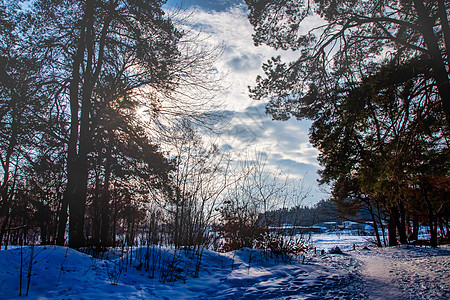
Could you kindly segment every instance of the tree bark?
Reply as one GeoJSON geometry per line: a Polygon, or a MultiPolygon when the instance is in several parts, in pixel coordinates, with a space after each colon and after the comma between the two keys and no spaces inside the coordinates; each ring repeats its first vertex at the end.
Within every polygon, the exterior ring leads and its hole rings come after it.
{"type": "Polygon", "coordinates": [[[370,212],[371,214],[373,225],[373,226],[377,241],[377,247],[382,247],[382,244],[379,232],[378,233],[378,228],[376,220],[374,215],[372,211],[370,212]]]}
{"type": "Polygon", "coordinates": [[[109,187],[110,185],[112,158],[111,144],[112,134],[109,134],[106,147],[106,161],[104,179],[103,189],[101,197],[101,242],[102,246],[106,247],[110,245],[109,232],[110,224],[110,220],[109,215],[110,211],[109,207],[110,193],[109,187]]]}
{"type": "Polygon", "coordinates": [[[68,217],[68,205],[67,198],[63,197],[62,196],[61,202],[61,206],[59,212],[58,222],[57,229],[57,235],[56,244],[62,246],[64,246],[65,242],[65,238],[66,228],[68,217]]]}
{"type": "Polygon", "coordinates": [[[410,240],[412,240],[416,241],[418,239],[419,227],[419,222],[417,221],[417,217],[413,217],[413,231],[410,237],[410,240]]]}
{"type": "MultiPolygon", "coordinates": [[[[84,213],[83,204],[84,202],[82,189],[80,185],[83,181],[81,168],[77,150],[79,134],[79,102],[80,98],[79,91],[79,86],[81,81],[80,70],[82,64],[86,46],[87,8],[81,26],[79,39],[76,52],[73,57],[72,74],[69,88],[70,106],[71,115],[69,141],[68,140],[67,184],[63,199],[63,209],[67,203],[70,215],[69,232],[69,246],[73,248],[84,246],[84,213]]],[[[60,232],[65,225],[66,220],[64,217],[64,212],[62,212],[60,222],[60,232]]],[[[63,238],[60,234],[57,241],[61,242],[63,238]]]]}
{"type": "Polygon", "coordinates": [[[408,243],[406,231],[406,218],[404,206],[402,201],[399,201],[399,214],[398,218],[396,218],[398,230],[400,241],[401,244],[406,244],[408,243]]]}
{"type": "MultiPolygon", "coordinates": [[[[419,0],[414,0],[414,6],[418,15],[418,22],[422,29],[422,36],[424,41],[427,46],[428,52],[433,63],[433,77],[435,80],[441,99],[444,112],[447,120],[447,123],[450,127],[450,84],[449,75],[446,69],[446,65],[442,56],[439,46],[439,41],[435,34],[434,27],[435,23],[435,19],[430,16],[425,7],[423,1],[419,0]]],[[[448,20],[442,19],[441,22],[444,22],[448,20]]],[[[445,26],[449,24],[443,24],[445,30],[445,26]]]]}
{"type": "MultiPolygon", "coordinates": [[[[64,196],[64,201],[68,202],[70,216],[69,231],[69,246],[73,248],[83,247],[85,243],[84,222],[86,205],[88,178],[88,155],[90,151],[91,143],[91,99],[94,87],[98,78],[102,64],[104,45],[100,45],[97,50],[94,44],[94,29],[93,25],[94,15],[94,7],[95,1],[89,0],[86,4],[85,12],[83,21],[81,25],[80,37],[76,52],[73,58],[72,77],[70,84],[70,99],[71,119],[68,152],[68,159],[67,170],[68,178],[67,187],[64,196]],[[94,62],[94,52],[98,51],[98,59],[96,66],[94,62]],[[83,79],[81,81],[80,70],[83,65],[84,67],[83,79]],[[81,100],[81,108],[78,102],[81,100]]],[[[110,21],[108,20],[102,32],[102,39],[106,34],[106,29],[110,21]]]]}
{"type": "MultiPolygon", "coordinates": [[[[15,93],[15,87],[11,87],[11,92],[12,96],[11,101],[12,110],[11,114],[12,118],[11,125],[11,135],[8,140],[8,144],[6,154],[4,160],[2,160],[3,174],[3,179],[0,187],[1,203],[5,212],[5,219],[1,227],[0,232],[0,249],[3,239],[4,235],[6,232],[6,226],[10,219],[11,215],[10,209],[11,205],[12,197],[15,187],[10,189],[9,183],[10,179],[11,161],[17,144],[17,140],[19,133],[19,128],[20,120],[17,119],[21,117],[21,113],[19,110],[21,97],[15,93]]],[[[16,173],[17,171],[17,163],[16,165],[16,173]]]]}
{"type": "MultiPolygon", "coordinates": [[[[3,238],[6,232],[6,228],[10,218],[10,206],[9,202],[5,203],[4,203],[5,217],[5,218],[0,229],[0,249],[1,251],[2,241],[3,243],[3,238]]],[[[4,198],[3,194],[4,194],[2,190],[2,198],[4,198]]],[[[5,248],[6,250],[6,245],[5,248]]]]}
{"type": "Polygon", "coordinates": [[[429,200],[427,192],[425,190],[425,202],[427,206],[428,214],[428,219],[430,231],[430,246],[433,247],[437,247],[437,220],[432,207],[430,200],[429,200]]]}
{"type": "Polygon", "coordinates": [[[370,202],[367,202],[369,210],[372,220],[372,222],[373,226],[377,241],[377,245],[378,247],[382,247],[382,245],[380,237],[378,230],[378,226],[376,220],[375,213],[374,213],[372,205],[371,206],[370,202]]]}
{"type": "Polygon", "coordinates": [[[388,225],[388,234],[389,246],[394,246],[398,245],[397,239],[396,228],[397,230],[394,218],[392,214],[392,213],[389,214],[388,225]]]}

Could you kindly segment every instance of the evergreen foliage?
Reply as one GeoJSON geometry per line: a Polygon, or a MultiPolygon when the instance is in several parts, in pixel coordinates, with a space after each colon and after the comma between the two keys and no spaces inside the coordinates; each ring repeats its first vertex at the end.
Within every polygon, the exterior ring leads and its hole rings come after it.
{"type": "MultiPolygon", "coordinates": [[[[310,141],[320,152],[318,159],[325,168],[320,171],[321,183],[332,183],[333,197],[339,207],[350,209],[362,206],[371,212],[375,229],[383,224],[382,219],[387,215],[391,246],[397,243],[396,233],[398,229],[401,244],[407,242],[407,232],[411,221],[416,228],[418,220],[430,226],[432,246],[437,244],[436,224],[448,224],[447,212],[450,202],[447,194],[435,204],[427,198],[431,190],[448,191],[448,142],[450,118],[449,27],[448,17],[449,7],[445,1],[316,1],[249,1],[249,19],[255,29],[254,41],[256,45],[265,44],[276,48],[297,50],[299,54],[298,59],[287,64],[279,57],[273,58],[263,66],[265,77],[258,77],[256,87],[249,89],[254,99],[270,98],[266,110],[275,120],[286,120],[291,117],[311,119],[310,141]],[[311,29],[303,27],[310,17],[323,23],[311,29]],[[424,182],[432,178],[439,178],[441,184],[432,187],[424,182]]],[[[410,232],[410,239],[417,238],[417,234],[410,232]]]]}

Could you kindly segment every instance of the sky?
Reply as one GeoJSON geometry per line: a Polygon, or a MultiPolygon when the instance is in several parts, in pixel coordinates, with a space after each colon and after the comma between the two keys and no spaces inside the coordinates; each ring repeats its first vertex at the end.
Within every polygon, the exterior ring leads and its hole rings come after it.
{"type": "Polygon", "coordinates": [[[213,66],[222,80],[223,91],[216,96],[223,103],[221,108],[231,116],[219,140],[219,147],[233,154],[252,153],[262,153],[267,159],[267,167],[275,173],[281,169],[285,174],[289,173],[291,178],[295,178],[303,181],[303,187],[310,189],[309,195],[303,205],[312,205],[323,199],[329,198],[328,188],[317,184],[319,165],[317,160],[318,150],[309,144],[308,137],[309,121],[300,121],[293,119],[286,121],[272,121],[271,116],[265,114],[265,106],[267,101],[256,101],[249,97],[248,86],[254,86],[257,74],[262,75],[262,64],[273,56],[280,55],[288,61],[295,59],[297,53],[289,51],[277,51],[267,46],[254,46],[252,38],[253,29],[247,18],[247,7],[243,0],[168,0],[165,9],[170,10],[180,8],[190,15],[186,24],[190,30],[200,33],[205,38],[204,42],[211,47],[223,44],[223,53],[213,66]]]}

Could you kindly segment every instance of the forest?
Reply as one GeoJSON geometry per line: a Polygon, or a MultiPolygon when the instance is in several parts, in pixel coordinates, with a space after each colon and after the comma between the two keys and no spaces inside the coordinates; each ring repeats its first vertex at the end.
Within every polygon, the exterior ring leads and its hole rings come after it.
{"type": "MultiPolygon", "coordinates": [[[[215,108],[215,97],[219,80],[209,66],[220,56],[220,47],[207,48],[183,26],[184,17],[180,11],[169,14],[163,9],[164,0],[111,0],[59,1],[36,0],[32,1],[2,1],[0,5],[0,247],[11,245],[66,245],[71,248],[164,245],[198,251],[207,248],[226,251],[243,247],[297,251],[294,245],[283,245],[283,239],[267,230],[284,215],[268,213],[298,207],[308,192],[300,183],[269,169],[263,156],[236,163],[230,155],[202,136],[223,117],[215,108]]],[[[319,150],[320,182],[331,186],[331,199],[341,214],[364,209],[371,217],[378,246],[383,246],[378,231],[387,226],[389,246],[417,241],[420,225],[429,227],[431,246],[448,241],[450,233],[450,46],[449,3],[445,1],[308,1],[246,0],[249,20],[254,29],[253,43],[294,52],[299,58],[286,63],[281,57],[274,57],[262,66],[264,75],[256,77],[256,85],[248,89],[254,100],[267,100],[266,112],[275,120],[308,119],[312,121],[309,135],[311,144],[319,150]],[[305,31],[301,22],[318,15],[323,22],[305,31]]]]}

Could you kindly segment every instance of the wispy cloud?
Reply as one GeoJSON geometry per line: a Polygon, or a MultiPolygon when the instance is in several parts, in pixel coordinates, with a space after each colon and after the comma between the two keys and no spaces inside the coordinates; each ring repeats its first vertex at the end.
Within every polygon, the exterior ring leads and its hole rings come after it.
{"type": "Polygon", "coordinates": [[[271,117],[265,114],[265,103],[252,100],[248,94],[248,86],[253,86],[257,75],[262,73],[261,67],[264,62],[272,56],[281,55],[288,60],[294,59],[296,53],[290,51],[284,52],[276,51],[266,46],[255,47],[252,40],[253,28],[248,22],[246,8],[243,1],[192,1],[187,11],[193,9],[192,17],[188,20],[190,29],[205,37],[205,42],[211,46],[224,44],[223,56],[212,66],[223,77],[222,84],[225,89],[219,97],[224,97],[224,108],[230,117],[221,139],[221,148],[237,154],[247,152],[265,152],[268,156],[267,162],[273,170],[281,168],[286,172],[290,172],[293,177],[302,178],[305,186],[311,186],[311,196],[309,201],[313,203],[329,196],[317,186],[316,181],[318,177],[317,172],[320,168],[317,159],[318,150],[310,145],[308,139],[308,130],[311,124],[309,121],[288,120],[283,122],[279,121],[272,121],[271,117]]]}

